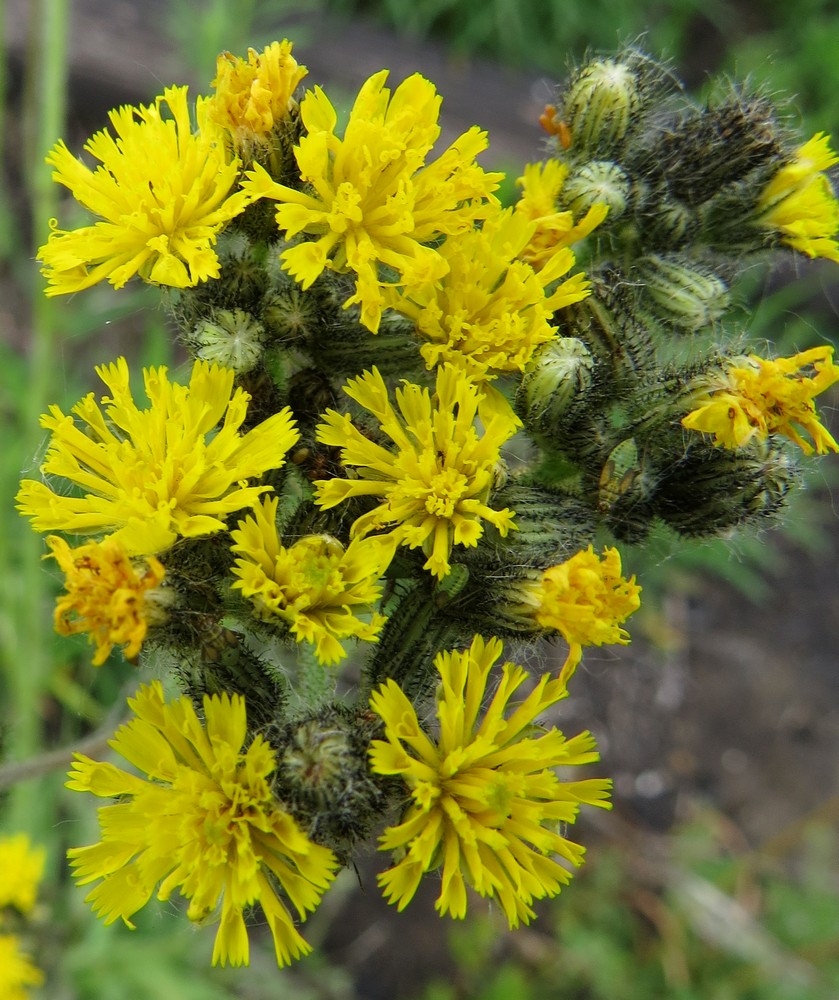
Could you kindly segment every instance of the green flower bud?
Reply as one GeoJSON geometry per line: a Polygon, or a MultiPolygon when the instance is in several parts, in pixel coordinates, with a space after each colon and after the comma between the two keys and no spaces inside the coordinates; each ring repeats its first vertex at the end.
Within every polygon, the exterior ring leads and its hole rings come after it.
{"type": "Polygon", "coordinates": [[[755,170],[780,161],[782,157],[781,134],[772,104],[764,97],[729,94],[719,105],[705,108],[691,108],[660,125],[660,133],[636,165],[638,171],[652,179],[659,178],[669,197],[695,207],[715,196],[724,187],[742,180],[755,170]]]}
{"type": "Polygon", "coordinates": [[[677,254],[651,254],[641,259],[637,266],[637,274],[643,289],[643,293],[653,315],[677,328],[691,333],[714,324],[721,319],[730,303],[729,289],[724,280],[708,268],[677,254]]]}
{"type": "Polygon", "coordinates": [[[597,505],[608,527],[619,540],[635,542],[642,540],[650,530],[654,516],[651,503],[653,484],[644,466],[635,438],[627,438],[612,449],[600,472],[597,487],[597,505]]]}
{"type": "Polygon", "coordinates": [[[603,269],[590,275],[592,291],[588,298],[564,309],[560,315],[563,331],[568,336],[577,338],[583,342],[594,359],[593,381],[599,395],[620,393],[646,375],[653,358],[653,350],[650,332],[640,311],[636,292],[631,282],[614,269],[603,269]]]}
{"type": "Polygon", "coordinates": [[[609,206],[608,222],[610,223],[624,214],[629,203],[631,182],[625,171],[617,163],[607,160],[596,160],[583,165],[569,175],[562,189],[562,205],[573,212],[575,217],[583,216],[594,204],[605,204],[609,206]]]}
{"type": "Polygon", "coordinates": [[[324,313],[322,304],[317,294],[309,290],[305,291],[291,279],[285,288],[271,288],[265,295],[261,303],[261,318],[268,338],[273,341],[284,343],[301,340],[313,335],[323,323],[324,313]]]}
{"type": "Polygon", "coordinates": [[[616,59],[596,59],[581,67],[569,81],[562,103],[563,118],[570,132],[571,153],[577,159],[590,159],[612,155],[620,151],[631,125],[641,110],[642,104],[638,72],[627,62],[616,59]]]}
{"type": "Polygon", "coordinates": [[[265,337],[263,327],[251,314],[240,309],[232,310],[218,310],[213,313],[213,318],[199,322],[187,339],[197,357],[232,369],[240,374],[251,370],[257,365],[263,354],[265,337]]]}
{"type": "Polygon", "coordinates": [[[544,346],[535,353],[521,381],[516,398],[516,409],[527,426],[537,432],[558,427],[577,399],[586,394],[591,388],[592,371],[594,364],[591,354],[581,340],[573,337],[560,337],[544,346]]]}
{"type": "Polygon", "coordinates": [[[682,459],[664,473],[659,482],[654,502],[655,512],[681,535],[698,536],[717,534],[748,523],[760,523],[776,514],[785,504],[787,496],[801,482],[798,470],[786,452],[768,442],[760,442],[736,451],[714,447],[703,442],[689,446],[682,459]]]}
{"type": "Polygon", "coordinates": [[[341,705],[328,705],[309,717],[279,725],[269,733],[272,744],[278,747],[274,789],[279,799],[286,803],[294,816],[316,841],[327,844],[345,859],[354,844],[368,836],[374,823],[378,821],[386,803],[385,782],[372,776],[368,767],[368,751],[375,724],[367,715],[341,705]]]}
{"type": "Polygon", "coordinates": [[[375,365],[384,377],[408,378],[423,371],[425,366],[419,351],[419,340],[414,336],[414,324],[390,310],[384,310],[378,334],[374,334],[353,320],[352,313],[345,313],[337,323],[329,327],[321,327],[311,339],[309,346],[313,360],[324,370],[342,378],[358,374],[375,365]]]}

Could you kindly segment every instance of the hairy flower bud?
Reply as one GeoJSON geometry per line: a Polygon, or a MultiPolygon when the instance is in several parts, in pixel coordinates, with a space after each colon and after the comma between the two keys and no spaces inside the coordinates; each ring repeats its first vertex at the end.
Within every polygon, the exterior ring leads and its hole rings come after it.
{"type": "Polygon", "coordinates": [[[729,289],[723,279],[709,268],[677,254],[649,254],[638,262],[636,272],[643,290],[643,295],[655,317],[679,329],[691,333],[714,324],[722,318],[730,302],[729,289]]]}
{"type": "Polygon", "coordinates": [[[620,150],[634,117],[638,115],[642,105],[638,72],[626,62],[615,59],[596,59],[581,67],[569,82],[563,101],[563,117],[570,133],[571,151],[574,157],[587,159],[612,155],[620,150]]]}
{"type": "Polygon", "coordinates": [[[580,339],[573,337],[560,337],[541,348],[534,356],[520,384],[516,399],[516,409],[528,426],[537,432],[557,427],[577,400],[590,390],[594,363],[590,352],[580,339]]]}
{"type": "Polygon", "coordinates": [[[232,369],[239,374],[252,370],[260,360],[264,347],[264,328],[250,313],[240,309],[215,311],[212,319],[203,320],[196,325],[188,339],[196,357],[232,369]]]}
{"type": "Polygon", "coordinates": [[[800,475],[787,452],[767,442],[757,442],[737,452],[715,448],[703,442],[689,447],[682,459],[664,473],[659,482],[654,504],[656,513],[675,530],[686,536],[708,536],[750,523],[760,522],[778,513],[784,505],[788,494],[799,485],[800,475]]]}
{"type": "Polygon", "coordinates": [[[617,163],[607,160],[596,160],[586,163],[569,175],[561,193],[562,204],[573,212],[575,216],[583,215],[596,205],[607,205],[609,209],[607,220],[609,224],[624,214],[628,206],[631,187],[631,181],[626,173],[617,163]]]}

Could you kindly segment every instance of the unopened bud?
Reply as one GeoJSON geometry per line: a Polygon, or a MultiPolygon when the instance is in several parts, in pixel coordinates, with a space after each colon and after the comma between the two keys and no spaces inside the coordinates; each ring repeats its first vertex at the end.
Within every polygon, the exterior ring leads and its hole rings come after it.
{"type": "Polygon", "coordinates": [[[590,352],[579,339],[572,337],[562,337],[548,343],[536,353],[528,366],[519,388],[516,399],[517,410],[529,428],[538,431],[556,428],[576,401],[590,389],[592,373],[594,363],[590,352]]]}
{"type": "Polygon", "coordinates": [[[766,442],[758,442],[737,451],[718,448],[702,443],[691,445],[683,459],[666,472],[660,481],[655,499],[655,512],[674,529],[684,536],[699,536],[716,534],[749,523],[761,522],[774,515],[784,506],[787,496],[798,484],[800,478],[794,463],[784,451],[766,442]]]}
{"type": "Polygon", "coordinates": [[[562,190],[562,203],[573,212],[575,217],[582,216],[597,204],[605,204],[610,209],[607,218],[611,223],[625,212],[629,203],[631,182],[624,170],[617,163],[607,160],[597,160],[585,164],[570,174],[562,190]]]}
{"type": "Polygon", "coordinates": [[[627,62],[611,59],[596,59],[583,66],[569,82],[563,101],[563,118],[569,129],[571,152],[576,159],[587,159],[612,155],[620,150],[631,124],[642,106],[638,74],[627,62]]]}
{"type": "Polygon", "coordinates": [[[729,289],[724,280],[708,268],[675,254],[650,254],[638,262],[637,272],[646,298],[655,317],[687,332],[693,332],[712,325],[721,319],[730,303],[729,289]]]}
{"type": "Polygon", "coordinates": [[[240,374],[253,370],[262,356],[264,345],[264,331],[262,326],[251,314],[240,309],[215,311],[212,320],[205,320],[198,323],[189,338],[197,357],[232,369],[240,374]]]}

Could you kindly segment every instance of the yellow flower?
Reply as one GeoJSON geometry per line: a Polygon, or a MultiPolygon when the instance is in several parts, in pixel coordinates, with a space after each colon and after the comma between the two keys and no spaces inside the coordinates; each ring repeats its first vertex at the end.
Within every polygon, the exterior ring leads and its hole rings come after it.
{"type": "Polygon", "coordinates": [[[839,243],[833,238],[839,231],[839,203],[824,172],[839,161],[839,156],[830,148],[830,137],[823,133],[818,133],[796,151],[795,158],[779,170],[762,192],[757,207],[759,225],[781,232],[781,241],[810,257],[823,257],[839,263],[839,243]]]}
{"type": "MultiPolygon", "coordinates": [[[[42,847],[33,847],[28,836],[22,833],[0,838],[0,908],[11,906],[23,914],[30,913],[35,903],[38,885],[43,872],[45,857],[45,853],[42,847]]],[[[0,996],[6,996],[1,989],[0,996]]]]}
{"type": "Polygon", "coordinates": [[[410,792],[410,802],[400,824],[388,828],[380,840],[380,849],[394,851],[396,865],[378,877],[386,898],[401,910],[410,902],[424,873],[442,866],[441,891],[435,906],[440,914],[462,919],[467,911],[466,884],[483,896],[497,898],[511,927],[533,918],[532,901],[557,895],[573,874],[554,858],[554,854],[578,867],[583,861],[584,848],[564,837],[561,825],[575,821],[581,803],[607,807],[610,780],[561,781],[553,769],[598,761],[594,739],[588,731],[568,740],[556,729],[538,730],[536,717],[568,695],[564,681],[545,675],[522,703],[510,705],[510,699],[529,675],[519,665],[504,663],[501,680],[480,723],[478,718],[490,672],[502,651],[500,640],[475,637],[468,651],[439,653],[435,661],[441,679],[437,699],[439,734],[436,744],[422,729],[413,706],[392,679],[371,696],[371,709],[385,721],[385,740],[372,741],[370,756],[373,772],[402,777],[410,792]]]}
{"type": "Polygon", "coordinates": [[[209,118],[227,130],[232,136],[236,147],[246,146],[256,140],[268,140],[277,123],[288,116],[289,110],[294,107],[293,93],[308,71],[292,57],[292,42],[284,40],[265,47],[261,53],[249,47],[247,61],[226,52],[218,56],[216,78],[211,82],[217,93],[208,100],[209,118]]]}
{"type": "Polygon", "coordinates": [[[37,255],[49,284],[45,294],[51,296],[81,291],[105,279],[119,289],[136,273],[147,282],[183,288],[220,275],[219,263],[213,247],[219,230],[246,207],[251,197],[243,191],[231,194],[240,165],[225,152],[223,132],[206,117],[206,98],[197,100],[198,133],[191,129],[186,87],[171,87],[150,106],[124,106],[109,113],[115,136],[105,129],[94,135],[84,147],[100,164],[94,172],[74,157],[61,140],[46,158],[55,169],[53,179],[67,187],[81,204],[101,220],[75,231],[62,231],[53,223],[53,233],[37,255]],[[162,104],[167,104],[172,117],[163,117],[162,104]]]}
{"type": "Polygon", "coordinates": [[[315,908],[338,867],[332,852],[311,842],[273,798],[269,778],[275,767],[275,750],[258,734],[249,743],[244,698],[225,694],[203,698],[205,723],[200,721],[189,697],[166,705],[159,681],[140,689],[129,704],[137,716],[119,729],[109,745],[135,768],[148,775],[150,780],[77,754],[66,787],[120,800],[98,810],[102,841],[67,852],[79,885],[99,882],[85,898],[107,925],[120,918],[131,928],[130,918],[154,895],[165,902],[177,888],[190,902],[187,914],[191,921],[204,923],[220,909],[212,964],[248,964],[250,950],[243,912],[259,902],[272,934],[278,963],[282,966],[312,950],[296,929],[279,893],[284,892],[302,919],[315,908]]]}
{"type": "Polygon", "coordinates": [[[499,393],[483,392],[450,364],[438,368],[434,400],[428,390],[407,382],[395,392],[399,414],[392,408],[384,381],[376,368],[348,381],[343,391],[374,416],[396,448],[395,452],[373,441],[354,426],[349,416],[329,409],[315,433],[318,441],[341,449],[341,462],[358,468],[357,478],[315,481],[317,504],[328,509],[351,497],[381,497],[379,505],[354,521],[353,538],[384,529],[393,535],[397,544],[421,548],[428,558],[424,567],[440,579],[450,571],[449,558],[454,545],[475,546],[483,533],[482,518],[491,522],[503,536],[514,526],[511,510],[496,511],[487,505],[499,459],[501,446],[515,433],[519,422],[499,393]],[[475,427],[476,416],[484,429],[482,435],[475,427]]]}
{"type": "Polygon", "coordinates": [[[304,536],[287,549],[281,545],[276,525],[278,498],[268,498],[257,504],[252,515],[239,522],[238,529],[230,532],[234,543],[232,551],[239,554],[231,572],[238,578],[233,585],[253,604],[259,617],[267,621],[278,618],[286,622],[298,642],[314,643],[316,655],[322,664],[336,663],[348,654],[340,640],[352,637],[375,642],[386,619],[372,609],[382,595],[378,581],[394,556],[395,543],[390,537],[354,539],[345,550],[338,540],[327,535],[304,536]],[[369,621],[362,620],[358,615],[369,616],[369,621]]]}
{"type": "Polygon", "coordinates": [[[559,249],[538,273],[527,263],[516,259],[525,248],[535,226],[511,210],[493,212],[480,229],[447,239],[438,251],[448,264],[448,272],[441,280],[388,297],[388,304],[414,321],[418,332],[425,340],[421,350],[428,367],[448,361],[462,368],[474,379],[494,378],[498,373],[522,371],[537,347],[555,337],[551,321],[554,311],[588,296],[589,284],[580,272],[551,291],[546,287],[565,275],[576,261],[571,249],[559,249]]]}
{"type": "Polygon", "coordinates": [[[764,440],[770,434],[780,434],[798,444],[806,454],[839,451],[839,445],[819,420],[813,399],[839,380],[839,367],[832,362],[833,347],[822,346],[785,358],[767,360],[755,355],[744,358],[733,359],[728,369],[709,385],[704,384],[693,400],[700,405],[681,420],[682,425],[688,429],[715,435],[715,445],[732,449],[742,447],[754,438],[764,440]],[[815,447],[802,437],[799,427],[811,437],[815,447]],[[814,374],[805,374],[804,369],[812,366],[814,374]]]}
{"type": "Polygon", "coordinates": [[[306,289],[326,268],[356,274],[356,290],[344,305],[361,304],[361,323],[378,332],[384,299],[382,286],[394,282],[404,285],[422,284],[442,277],[447,269],[445,260],[430,244],[443,236],[469,229],[483,213],[501,175],[485,173],[473,160],[486,147],[486,135],[475,127],[467,131],[427,167],[425,161],[440,132],[438,121],[440,99],[433,85],[416,73],[406,80],[392,94],[384,86],[387,70],[370,77],[359,91],[342,139],[335,134],[337,117],[334,108],[320,88],[306,94],[299,110],[308,133],[294,150],[301,177],[310,186],[302,191],[273,181],[264,169],[256,165],[243,186],[254,196],[279,200],[276,221],[289,238],[304,233],[315,237],[283,251],[283,267],[306,289]],[[393,271],[388,279],[380,276],[380,264],[393,271]]]}
{"type": "Polygon", "coordinates": [[[569,170],[567,165],[555,159],[542,163],[526,164],[523,175],[516,182],[522,189],[522,196],[515,206],[516,213],[528,221],[534,223],[535,227],[526,245],[519,255],[536,269],[540,269],[554,257],[558,250],[584,238],[603,222],[609,210],[607,204],[595,203],[576,224],[572,211],[557,211],[557,202],[569,170]]]}
{"type": "Polygon", "coordinates": [[[22,951],[18,937],[14,935],[0,934],[0,995],[5,1000],[30,1000],[29,987],[36,987],[42,984],[44,980],[43,972],[34,966],[26,954],[22,951]]]}
{"type": "Polygon", "coordinates": [[[634,576],[627,580],[621,574],[621,554],[614,548],[605,549],[601,559],[589,544],[588,549],[579,552],[565,562],[545,569],[540,582],[529,585],[525,580],[517,590],[517,596],[531,607],[533,616],[539,627],[558,630],[569,645],[569,652],[559,677],[567,683],[581,659],[583,647],[629,643],[629,633],[621,627],[624,621],[639,608],[641,588],[636,584],[634,576]]]}
{"type": "Polygon", "coordinates": [[[152,556],[144,560],[131,560],[118,540],[111,537],[101,542],[91,542],[73,549],[59,536],[49,536],[46,540],[65,576],[66,593],[58,597],[54,618],[55,630],[64,636],[86,633],[97,648],[92,662],[95,667],[105,663],[114,645],[125,645],[124,656],[130,660],[139,654],[149,625],[164,620],[166,599],[157,589],[165,574],[162,564],[152,556]]]}
{"type": "Polygon", "coordinates": [[[95,369],[112,394],[99,401],[107,407],[104,414],[91,393],[71,410],[87,428],[82,429],[56,406],[41,418],[41,425],[53,433],[42,472],[69,480],[86,491],[81,498],[54,492],[44,483],[24,479],[17,497],[20,512],[32,518],[35,530],[61,530],[76,533],[113,533],[129,555],[155,554],[169,548],[178,537],[204,536],[224,529],[226,515],[252,505],[269,486],[246,486],[245,481],[284,464],[284,454],[299,438],[288,407],[242,435],[238,432],[246,416],[249,396],[241,387],[233,391],[234,371],[204,362],[195,362],[188,387],[168,382],[166,367],[144,369],[145,389],[152,406],[140,411],[130,393],[128,365],[122,357],[116,363],[95,369]]]}

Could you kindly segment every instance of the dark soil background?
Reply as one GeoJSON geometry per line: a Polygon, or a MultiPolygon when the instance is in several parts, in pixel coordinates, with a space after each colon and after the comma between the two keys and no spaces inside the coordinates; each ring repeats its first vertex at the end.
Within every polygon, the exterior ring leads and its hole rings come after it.
{"type": "MultiPolygon", "coordinates": [[[[795,549],[780,532],[766,532],[763,544],[781,548],[783,569],[769,578],[769,598],[758,602],[713,576],[675,580],[627,649],[588,651],[559,723],[570,732],[592,728],[603,750],[602,772],[615,777],[615,813],[582,820],[580,836],[594,854],[599,839],[629,843],[655,866],[665,832],[698,803],[709,802],[726,817],[743,842],[780,853],[810,815],[839,820],[839,677],[836,658],[839,639],[839,525],[836,497],[826,485],[816,487],[824,528],[818,552],[795,549]]],[[[490,131],[489,165],[512,169],[539,155],[542,136],[535,121],[550,95],[550,80],[476,63],[452,62],[435,46],[398,39],[371,24],[321,23],[305,18],[277,25],[277,37],[299,38],[294,52],[310,69],[309,79],[351,94],[370,73],[388,65],[394,82],[417,70],[435,82],[442,96],[446,142],[476,123],[490,131]]],[[[77,0],[72,11],[68,142],[72,149],[103,124],[108,108],[145,100],[186,76],[161,32],[161,0],[77,0]]],[[[360,996],[373,999],[399,996],[405,986],[445,970],[439,921],[432,909],[433,886],[397,920],[374,890],[374,880],[361,864],[361,880],[367,888],[351,895],[326,941],[332,957],[354,971],[360,996]]],[[[27,50],[29,0],[14,0],[7,5],[12,111],[22,98],[22,72],[27,50]]],[[[28,318],[23,300],[7,274],[0,285],[0,312],[14,344],[26,350],[28,318]]],[[[714,68],[722,42],[699,24],[692,65],[680,68],[690,83],[714,68]]],[[[18,225],[29,228],[12,119],[4,181],[20,192],[18,225]]],[[[838,289],[828,286],[823,337],[836,339],[838,289]]],[[[837,435],[836,396],[821,409],[837,435]]],[[[836,281],[826,264],[825,281],[836,281]]]]}

